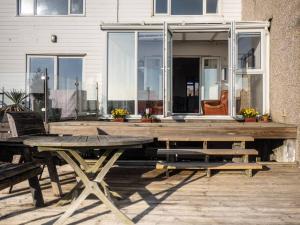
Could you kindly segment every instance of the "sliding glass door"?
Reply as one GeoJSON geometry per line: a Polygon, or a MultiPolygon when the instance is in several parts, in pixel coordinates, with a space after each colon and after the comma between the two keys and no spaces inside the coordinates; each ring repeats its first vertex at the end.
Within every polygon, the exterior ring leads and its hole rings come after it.
{"type": "Polygon", "coordinates": [[[85,111],[87,100],[87,95],[86,91],[82,90],[83,61],[83,57],[63,56],[50,56],[30,55],[28,58],[27,92],[30,98],[29,106],[33,111],[40,112],[46,121],[58,121],[62,119],[76,118],[85,111]]]}
{"type": "Polygon", "coordinates": [[[135,33],[108,33],[108,80],[107,78],[108,85],[108,94],[107,109],[108,115],[115,108],[126,108],[130,114],[135,114],[136,84],[136,65],[135,61],[136,57],[135,42],[135,33]]]}
{"type": "Polygon", "coordinates": [[[138,35],[138,91],[137,95],[138,105],[138,114],[142,114],[145,113],[146,109],[149,109],[151,114],[156,115],[163,115],[163,74],[162,70],[163,64],[163,57],[162,53],[163,45],[163,37],[162,33],[150,32],[139,32],[138,35]]]}
{"type": "Polygon", "coordinates": [[[139,115],[143,114],[147,111],[154,115],[162,115],[164,106],[163,105],[164,94],[163,89],[164,80],[163,79],[163,32],[108,32],[108,43],[107,82],[107,114],[110,114],[113,109],[118,108],[126,108],[131,115],[139,115]]]}

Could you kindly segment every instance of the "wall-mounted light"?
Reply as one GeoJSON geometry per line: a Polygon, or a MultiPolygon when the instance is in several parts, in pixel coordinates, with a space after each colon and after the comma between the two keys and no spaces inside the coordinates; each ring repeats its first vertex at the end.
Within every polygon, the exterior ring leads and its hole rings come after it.
{"type": "Polygon", "coordinates": [[[57,36],[55,35],[51,35],[51,42],[53,43],[57,43],[57,36]]]}

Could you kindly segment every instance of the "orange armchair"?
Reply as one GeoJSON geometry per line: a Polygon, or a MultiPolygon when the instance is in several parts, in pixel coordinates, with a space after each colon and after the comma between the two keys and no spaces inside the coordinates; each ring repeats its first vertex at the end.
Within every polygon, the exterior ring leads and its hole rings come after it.
{"type": "Polygon", "coordinates": [[[205,100],[201,101],[201,104],[204,116],[205,115],[228,115],[228,90],[222,90],[221,93],[220,100],[205,100]]]}

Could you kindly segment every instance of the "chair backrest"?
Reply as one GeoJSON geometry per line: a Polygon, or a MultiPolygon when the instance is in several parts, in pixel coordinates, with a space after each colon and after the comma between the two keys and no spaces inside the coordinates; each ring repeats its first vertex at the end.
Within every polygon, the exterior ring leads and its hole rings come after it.
{"type": "Polygon", "coordinates": [[[35,112],[8,112],[7,115],[8,120],[11,133],[12,137],[19,137],[25,135],[39,135],[46,134],[46,132],[43,121],[41,115],[35,112]]]}
{"type": "Polygon", "coordinates": [[[227,105],[228,103],[228,90],[222,90],[221,93],[220,99],[220,103],[223,104],[227,105]]]}

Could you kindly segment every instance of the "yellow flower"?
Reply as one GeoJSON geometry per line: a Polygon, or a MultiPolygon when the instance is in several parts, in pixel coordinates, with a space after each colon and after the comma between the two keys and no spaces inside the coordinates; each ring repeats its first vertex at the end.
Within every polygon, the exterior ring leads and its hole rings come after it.
{"type": "Polygon", "coordinates": [[[241,114],[246,118],[251,118],[256,117],[259,113],[255,110],[257,109],[251,108],[246,108],[241,110],[241,114]]]}
{"type": "Polygon", "coordinates": [[[114,119],[115,118],[125,118],[129,113],[126,109],[120,108],[116,108],[112,110],[111,113],[114,119]]]}

